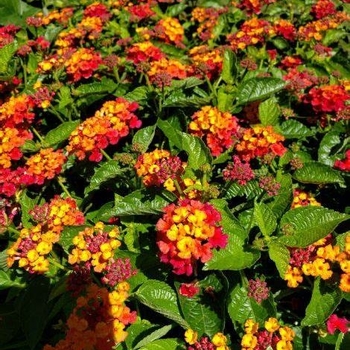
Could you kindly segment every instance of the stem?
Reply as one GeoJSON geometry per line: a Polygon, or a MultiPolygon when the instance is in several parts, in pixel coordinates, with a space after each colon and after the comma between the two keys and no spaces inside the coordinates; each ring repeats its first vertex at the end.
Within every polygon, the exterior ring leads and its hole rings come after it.
{"type": "Polygon", "coordinates": [[[52,108],[49,108],[48,111],[57,117],[61,123],[64,123],[64,120],[63,119],[57,111],[52,108]]]}
{"type": "Polygon", "coordinates": [[[179,196],[183,195],[183,192],[177,180],[177,179],[172,180],[174,181],[174,185],[175,185],[177,191],[179,192],[179,196]]]}
{"type": "Polygon", "coordinates": [[[49,257],[48,259],[50,263],[57,267],[58,268],[65,271],[68,271],[68,269],[54,259],[49,257]]]}
{"type": "Polygon", "coordinates": [[[102,148],[100,151],[103,156],[108,160],[112,160],[112,159],[102,148]]]}
{"type": "Polygon", "coordinates": [[[337,338],[337,340],[335,346],[335,350],[340,350],[340,347],[344,338],[344,333],[340,332],[337,338]]]}
{"type": "Polygon", "coordinates": [[[72,197],[66,186],[64,184],[61,177],[59,177],[58,176],[57,181],[63,191],[68,197],[72,197]]]}
{"type": "Polygon", "coordinates": [[[16,229],[10,226],[9,226],[5,228],[7,229],[6,230],[9,232],[14,233],[18,235],[21,234],[19,233],[21,232],[16,229]]]}
{"type": "Polygon", "coordinates": [[[37,138],[39,139],[40,143],[43,143],[44,141],[43,139],[36,129],[32,126],[31,125],[31,129],[37,138]]]}

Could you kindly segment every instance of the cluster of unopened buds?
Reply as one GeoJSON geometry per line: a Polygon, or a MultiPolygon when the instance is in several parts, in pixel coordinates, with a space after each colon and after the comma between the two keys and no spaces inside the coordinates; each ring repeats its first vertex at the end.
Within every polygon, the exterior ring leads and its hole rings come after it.
{"type": "Polygon", "coordinates": [[[164,216],[156,223],[157,237],[157,244],[159,249],[160,261],[171,265],[174,273],[180,275],[184,274],[190,276],[195,272],[198,260],[203,263],[209,261],[212,257],[212,250],[215,248],[223,248],[227,245],[228,238],[219,224],[221,217],[220,213],[209,203],[203,203],[197,200],[182,199],[176,204],[172,203],[164,208],[164,216]]]}
{"type": "Polygon", "coordinates": [[[280,350],[293,350],[293,340],[295,336],[295,332],[289,327],[280,325],[280,324],[276,318],[270,317],[264,324],[264,329],[260,328],[258,323],[252,319],[248,319],[245,323],[244,328],[245,333],[242,338],[241,342],[242,350],[263,350],[267,349],[280,350]]]}
{"type": "Polygon", "coordinates": [[[340,289],[345,292],[350,292],[350,235],[346,236],[343,250],[339,245],[332,245],[332,236],[330,235],[325,238],[318,241],[306,248],[290,248],[290,256],[289,265],[285,275],[285,279],[289,287],[296,288],[303,280],[303,275],[308,276],[319,277],[324,280],[329,280],[331,277],[338,281],[340,289]]]}
{"type": "Polygon", "coordinates": [[[31,273],[37,273],[41,274],[49,271],[49,261],[48,256],[53,249],[53,245],[59,241],[61,234],[65,226],[74,226],[81,225],[84,221],[83,213],[78,210],[75,200],[69,198],[63,199],[57,196],[49,203],[34,208],[31,214],[34,220],[37,224],[29,228],[24,228],[20,231],[19,236],[16,241],[7,251],[7,263],[10,268],[17,262],[19,267],[31,273]]]}
{"type": "Polygon", "coordinates": [[[204,139],[213,156],[217,156],[232,146],[236,138],[237,139],[239,130],[238,119],[229,112],[222,112],[217,107],[205,106],[193,114],[191,118],[192,120],[188,127],[190,133],[204,139]]]}
{"type": "Polygon", "coordinates": [[[126,137],[129,133],[131,129],[141,127],[141,122],[133,112],[138,108],[138,104],[134,102],[130,102],[120,96],[113,101],[106,101],[101,108],[96,112],[94,116],[87,119],[80,124],[70,135],[67,150],[70,154],[75,154],[79,160],[83,160],[87,155],[90,161],[98,162],[102,159],[102,155],[101,151],[110,145],[114,145],[118,143],[122,137],[126,137]]]}
{"type": "Polygon", "coordinates": [[[125,329],[126,326],[135,322],[137,316],[135,311],[131,311],[125,304],[129,294],[130,285],[126,282],[120,282],[113,291],[109,291],[104,287],[100,287],[94,283],[89,284],[77,299],[76,305],[69,317],[66,324],[66,331],[65,338],[60,340],[55,346],[45,345],[43,350],[60,350],[83,349],[111,350],[115,344],[119,343],[125,340],[127,336],[125,329]]]}
{"type": "Polygon", "coordinates": [[[219,332],[213,335],[211,339],[209,337],[205,336],[198,338],[198,333],[192,329],[188,329],[185,333],[185,340],[188,345],[186,349],[189,350],[229,350],[229,347],[227,345],[227,337],[223,333],[219,332]]]}

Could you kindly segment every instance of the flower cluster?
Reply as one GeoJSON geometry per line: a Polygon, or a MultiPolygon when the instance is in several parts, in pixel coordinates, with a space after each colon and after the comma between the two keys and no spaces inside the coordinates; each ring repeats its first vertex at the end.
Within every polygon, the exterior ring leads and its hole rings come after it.
{"type": "Polygon", "coordinates": [[[70,135],[67,150],[70,154],[75,154],[79,160],[83,160],[88,154],[90,161],[99,162],[102,158],[101,150],[105,149],[109,144],[114,145],[118,143],[121,138],[126,137],[129,133],[131,129],[141,127],[141,122],[133,112],[138,108],[138,104],[133,102],[131,103],[125,99],[120,97],[115,100],[105,102],[101,108],[96,112],[94,116],[87,119],[78,126],[70,135]]]}
{"type": "Polygon", "coordinates": [[[171,156],[170,151],[157,149],[153,151],[141,154],[138,158],[135,167],[138,176],[142,178],[143,183],[147,186],[158,186],[164,185],[165,187],[169,187],[166,183],[170,180],[175,180],[180,181],[180,178],[184,171],[186,164],[177,156],[171,156]]]}
{"type": "Polygon", "coordinates": [[[240,28],[240,30],[233,34],[228,35],[227,39],[231,48],[235,51],[239,50],[237,49],[244,50],[248,46],[255,45],[259,43],[264,43],[267,38],[273,36],[275,33],[272,25],[268,21],[254,17],[253,18],[245,21],[240,28]]]}
{"type": "Polygon", "coordinates": [[[321,206],[321,205],[310,192],[306,192],[298,188],[293,190],[293,200],[291,206],[291,208],[296,208],[298,207],[310,205],[315,206],[321,206]]]}
{"type": "Polygon", "coordinates": [[[344,86],[340,85],[325,85],[320,87],[314,87],[306,94],[304,98],[304,102],[311,104],[315,112],[338,112],[344,109],[346,101],[350,100],[350,94],[345,90],[344,86]]]}
{"type": "Polygon", "coordinates": [[[185,333],[185,340],[188,345],[186,349],[189,350],[229,350],[229,347],[227,345],[227,337],[223,333],[219,332],[213,335],[211,341],[208,336],[203,336],[198,340],[198,333],[192,329],[188,329],[185,333]]]}
{"type": "Polygon", "coordinates": [[[339,159],[334,162],[334,167],[342,171],[350,172],[350,150],[347,150],[345,154],[345,158],[340,160],[339,159]]]}
{"type": "Polygon", "coordinates": [[[131,61],[135,64],[140,64],[138,63],[144,62],[157,61],[165,57],[164,53],[150,41],[145,41],[143,42],[136,43],[131,46],[131,47],[127,49],[127,59],[131,61]]]}
{"type": "Polygon", "coordinates": [[[331,235],[305,248],[290,248],[290,256],[289,265],[285,275],[285,279],[289,287],[296,288],[303,280],[303,274],[307,276],[319,277],[324,280],[328,280],[332,277],[337,266],[339,266],[341,271],[339,283],[339,288],[345,292],[350,292],[350,287],[350,236],[347,234],[344,251],[342,251],[338,245],[332,245],[331,240],[331,235]]]}
{"type": "Polygon", "coordinates": [[[136,321],[136,313],[128,308],[125,303],[129,295],[130,285],[126,282],[122,282],[117,285],[116,289],[110,292],[105,288],[92,283],[86,287],[85,293],[77,298],[76,305],[69,317],[66,324],[65,338],[59,341],[55,346],[45,345],[43,349],[48,350],[92,349],[101,350],[112,350],[116,344],[124,341],[127,336],[125,329],[126,326],[136,321]]]}
{"type": "Polygon", "coordinates": [[[275,156],[282,156],[286,152],[286,148],[283,145],[284,137],[281,135],[275,132],[273,126],[265,126],[255,125],[255,126],[245,129],[242,136],[240,140],[236,145],[235,148],[240,158],[245,161],[250,161],[251,159],[264,157],[266,155],[271,154],[275,156]]]}
{"type": "Polygon", "coordinates": [[[276,350],[293,350],[293,340],[295,336],[295,332],[291,328],[287,326],[281,326],[276,318],[270,317],[264,324],[264,329],[259,328],[259,323],[256,323],[253,319],[249,319],[245,322],[244,329],[245,333],[241,341],[242,350],[263,350],[269,348],[276,350]]]}
{"type": "Polygon", "coordinates": [[[184,29],[181,24],[177,18],[169,17],[164,17],[166,18],[160,20],[155,26],[155,30],[157,37],[163,40],[167,43],[173,43],[180,46],[184,45],[182,43],[184,39],[184,29]]]}
{"type": "Polygon", "coordinates": [[[330,15],[334,15],[336,12],[336,7],[334,3],[330,0],[318,0],[314,6],[312,6],[311,12],[312,12],[316,19],[321,19],[330,15]]]}
{"type": "Polygon", "coordinates": [[[94,227],[87,227],[76,236],[73,239],[73,243],[74,247],[70,253],[68,258],[68,262],[73,265],[80,264],[99,273],[103,272],[106,268],[111,258],[113,258],[115,251],[122,243],[117,238],[119,235],[119,230],[116,226],[108,232],[104,231],[105,227],[102,222],[97,222],[94,227]]]}
{"type": "Polygon", "coordinates": [[[177,205],[173,203],[164,208],[164,216],[156,223],[157,235],[157,244],[160,251],[160,260],[171,265],[175,274],[180,274],[192,275],[196,268],[197,261],[204,263],[212,259],[212,248],[223,248],[226,246],[228,237],[223,232],[219,224],[221,217],[220,213],[209,203],[202,203],[196,200],[182,199],[177,205]]]}
{"type": "Polygon", "coordinates": [[[338,330],[343,333],[346,333],[350,331],[350,320],[344,317],[340,317],[335,314],[332,314],[328,319],[326,323],[328,333],[331,334],[333,334],[338,330]]]}
{"type": "Polygon", "coordinates": [[[257,303],[261,304],[262,301],[268,299],[268,298],[270,294],[270,289],[267,285],[267,282],[261,279],[250,279],[248,282],[248,297],[253,298],[257,303]]]}
{"type": "Polygon", "coordinates": [[[190,123],[188,127],[190,133],[201,138],[204,138],[213,156],[217,156],[232,146],[235,140],[238,136],[239,127],[237,118],[228,112],[221,112],[217,107],[205,106],[191,116],[192,121],[190,123]]]}
{"type": "Polygon", "coordinates": [[[225,181],[237,181],[240,185],[244,186],[248,181],[252,180],[255,176],[254,172],[253,171],[250,166],[249,162],[242,162],[238,156],[234,155],[232,158],[233,162],[228,164],[223,170],[222,174],[225,181]]]}
{"type": "Polygon", "coordinates": [[[79,48],[65,61],[64,65],[66,69],[68,76],[71,81],[76,82],[82,79],[82,78],[86,79],[90,78],[97,69],[102,62],[101,56],[99,52],[95,52],[93,49],[83,48],[79,48]]]}
{"type": "Polygon", "coordinates": [[[237,6],[242,9],[244,9],[247,13],[248,14],[260,14],[264,5],[267,5],[276,1],[277,0],[243,0],[239,1],[234,1],[234,3],[237,3],[237,6]]]}
{"type": "Polygon", "coordinates": [[[34,183],[39,184],[43,184],[46,179],[52,179],[61,172],[63,164],[66,162],[66,158],[62,150],[54,151],[51,147],[46,149],[41,149],[40,152],[30,157],[26,162],[27,172],[30,175],[34,177],[34,183]]]}
{"type": "Polygon", "coordinates": [[[55,197],[50,203],[36,208],[33,212],[34,219],[38,224],[30,228],[25,228],[21,230],[19,237],[15,243],[7,250],[7,263],[10,268],[15,262],[18,261],[18,267],[22,268],[31,273],[46,273],[49,269],[49,261],[47,257],[53,248],[53,244],[57,243],[64,227],[67,226],[81,225],[84,221],[83,214],[77,209],[76,202],[72,199],[63,199],[59,197],[55,197]]]}

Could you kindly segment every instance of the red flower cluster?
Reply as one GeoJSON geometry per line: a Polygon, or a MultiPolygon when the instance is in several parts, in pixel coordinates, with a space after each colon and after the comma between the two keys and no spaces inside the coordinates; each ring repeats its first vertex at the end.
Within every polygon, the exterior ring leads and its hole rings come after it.
{"type": "Polygon", "coordinates": [[[292,41],[294,41],[296,37],[297,31],[296,33],[296,29],[294,26],[290,21],[284,19],[280,19],[279,21],[278,19],[274,25],[274,29],[277,35],[280,35],[287,40],[292,41]]]}
{"type": "Polygon", "coordinates": [[[263,6],[266,5],[270,4],[275,2],[277,0],[241,0],[240,2],[239,0],[237,6],[242,9],[244,9],[247,13],[248,14],[260,14],[263,6]]]}
{"type": "Polygon", "coordinates": [[[101,149],[105,149],[109,145],[116,145],[122,137],[126,137],[129,133],[131,129],[141,127],[141,122],[133,112],[138,108],[138,104],[134,102],[131,103],[122,97],[120,97],[113,101],[108,101],[104,103],[101,109],[97,111],[93,117],[87,119],[72,132],[69,138],[69,143],[67,147],[68,152],[76,155],[79,160],[83,160],[88,154],[90,161],[99,162],[102,158],[101,149]]]}
{"type": "Polygon", "coordinates": [[[326,85],[319,87],[314,87],[305,95],[304,100],[305,103],[310,103],[312,106],[315,112],[338,112],[344,109],[346,101],[350,99],[350,95],[342,85],[326,85]]]}
{"type": "Polygon", "coordinates": [[[336,7],[334,3],[330,0],[318,0],[317,3],[312,6],[311,12],[315,17],[317,19],[321,19],[330,15],[334,15],[336,12],[336,7]]]}
{"type": "Polygon", "coordinates": [[[334,164],[334,167],[342,171],[350,172],[350,149],[348,150],[347,150],[345,154],[345,158],[341,160],[336,160],[334,164]]]}
{"type": "Polygon", "coordinates": [[[102,62],[102,58],[100,53],[88,48],[79,48],[65,61],[64,65],[67,71],[68,77],[71,81],[76,82],[82,79],[82,78],[86,79],[90,78],[97,69],[102,62]]]}
{"type": "Polygon", "coordinates": [[[244,185],[255,177],[254,173],[250,166],[249,162],[245,162],[243,163],[238,156],[233,156],[233,163],[229,163],[225,168],[222,173],[225,181],[237,181],[239,185],[244,185]]]}
{"type": "Polygon", "coordinates": [[[197,261],[204,263],[212,259],[212,248],[223,248],[226,246],[228,237],[223,232],[219,224],[221,217],[220,213],[209,203],[202,203],[196,200],[183,199],[179,201],[178,205],[172,203],[164,208],[164,216],[156,223],[157,235],[157,242],[160,252],[160,258],[162,262],[172,265],[174,273],[179,275],[183,274],[190,275],[195,271],[196,267],[197,261]]]}
{"type": "Polygon", "coordinates": [[[157,47],[154,45],[149,41],[145,41],[145,42],[136,43],[131,46],[131,47],[127,49],[127,59],[132,61],[134,64],[138,64],[142,62],[158,61],[159,60],[165,57],[164,53],[157,47]]]}
{"type": "Polygon", "coordinates": [[[349,320],[344,317],[339,317],[335,314],[332,314],[328,319],[326,323],[328,333],[333,334],[334,334],[336,330],[338,330],[343,333],[347,333],[350,329],[350,320],[349,320]]]}

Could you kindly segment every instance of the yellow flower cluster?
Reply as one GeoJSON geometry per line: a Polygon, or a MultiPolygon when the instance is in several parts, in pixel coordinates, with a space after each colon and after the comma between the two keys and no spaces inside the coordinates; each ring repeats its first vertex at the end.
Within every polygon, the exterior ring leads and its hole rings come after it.
{"type": "Polygon", "coordinates": [[[161,28],[162,33],[158,34],[160,35],[158,36],[167,42],[171,42],[177,44],[182,42],[184,38],[184,29],[181,24],[177,18],[167,17],[165,17],[165,18],[159,21],[157,25],[157,27],[161,28]]]}
{"type": "Polygon", "coordinates": [[[82,264],[88,268],[93,268],[94,271],[99,273],[103,271],[107,265],[109,259],[113,257],[115,250],[122,244],[116,238],[119,234],[119,230],[116,226],[109,232],[104,232],[104,224],[101,222],[97,222],[94,227],[87,227],[76,236],[73,239],[73,243],[75,247],[69,255],[68,260],[69,264],[82,264]]]}
{"type": "Polygon", "coordinates": [[[295,189],[293,195],[293,199],[292,203],[291,208],[295,208],[308,205],[315,206],[321,206],[321,203],[320,203],[315,199],[311,193],[308,193],[299,189],[295,189]]]}
{"type": "Polygon", "coordinates": [[[281,326],[276,318],[270,317],[264,324],[264,330],[259,330],[259,324],[252,319],[248,319],[245,323],[244,327],[245,333],[241,341],[242,350],[253,350],[263,343],[267,348],[272,345],[272,342],[276,343],[276,350],[292,350],[293,346],[292,342],[295,336],[295,332],[291,328],[287,326],[281,326]]]}
{"type": "MultiPolygon", "coordinates": [[[[192,329],[187,329],[185,332],[184,337],[187,344],[192,345],[197,345],[196,349],[198,348],[202,349],[203,348],[201,342],[205,342],[205,348],[208,348],[208,344],[212,345],[215,347],[210,347],[210,349],[217,350],[229,350],[229,347],[227,345],[227,338],[223,333],[219,332],[213,335],[213,336],[210,342],[207,337],[203,337],[200,339],[198,339],[198,333],[192,329]]],[[[195,349],[192,346],[191,349],[195,349]]]]}

